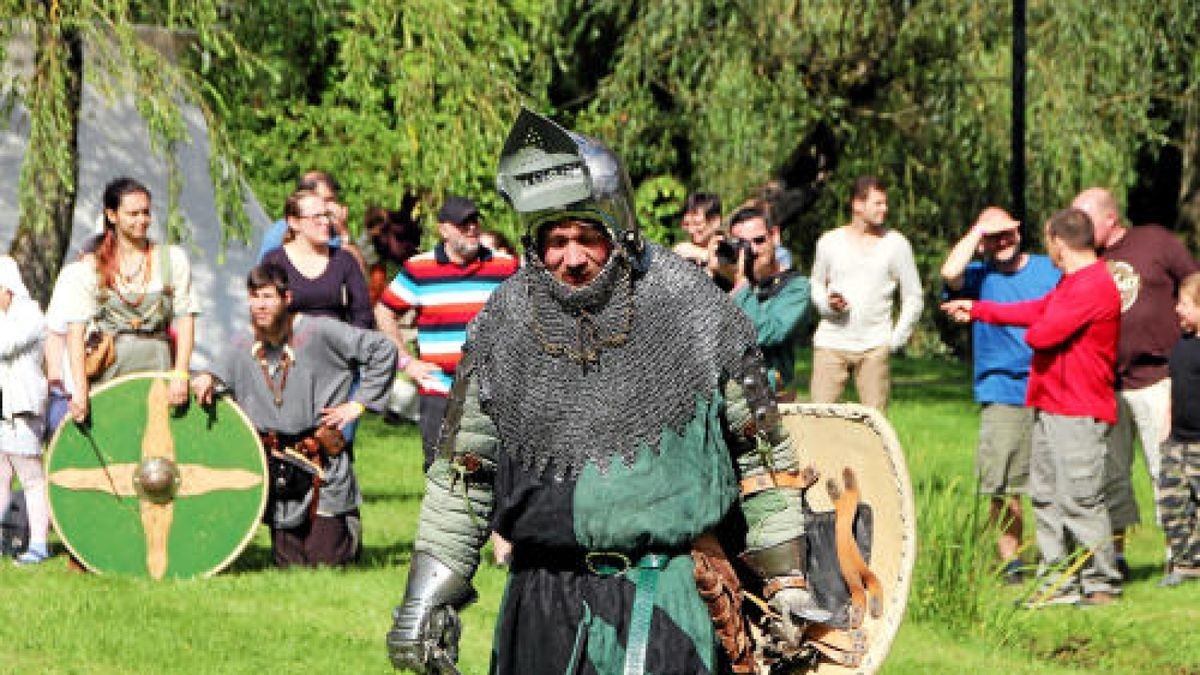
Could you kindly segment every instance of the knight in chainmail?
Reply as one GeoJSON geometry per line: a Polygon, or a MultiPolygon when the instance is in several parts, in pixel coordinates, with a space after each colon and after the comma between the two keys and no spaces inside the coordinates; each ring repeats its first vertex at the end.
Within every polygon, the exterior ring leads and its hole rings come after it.
{"type": "Polygon", "coordinates": [[[492,528],[515,544],[509,583],[496,625],[493,673],[711,673],[730,668],[719,652],[708,608],[697,592],[690,551],[698,539],[716,534],[741,548],[746,566],[760,576],[775,618],[770,632],[778,641],[798,641],[806,622],[825,619],[806,587],[802,476],[793,442],[780,424],[750,322],[697,267],[639,236],[628,178],[618,158],[602,145],[524,109],[510,133],[499,162],[497,187],[526,223],[526,265],[495,292],[470,329],[435,463],[429,471],[406,593],[387,640],[394,665],[420,672],[454,672],[460,623],[455,613],[475,597],[469,582],[479,562],[479,550],[492,528]]]}

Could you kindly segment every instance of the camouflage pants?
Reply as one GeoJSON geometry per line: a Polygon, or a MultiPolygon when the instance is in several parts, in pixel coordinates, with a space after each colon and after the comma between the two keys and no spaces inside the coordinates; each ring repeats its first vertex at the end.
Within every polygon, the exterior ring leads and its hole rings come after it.
{"type": "Polygon", "coordinates": [[[1173,564],[1200,568],[1200,442],[1184,442],[1169,440],[1161,445],[1161,467],[1158,479],[1159,497],[1158,505],[1173,564]]]}

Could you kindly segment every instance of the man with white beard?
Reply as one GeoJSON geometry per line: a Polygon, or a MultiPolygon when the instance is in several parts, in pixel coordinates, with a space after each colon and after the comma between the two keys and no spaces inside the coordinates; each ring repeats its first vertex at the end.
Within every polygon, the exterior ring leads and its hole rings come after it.
{"type": "Polygon", "coordinates": [[[382,294],[375,308],[376,327],[390,338],[400,351],[397,368],[417,384],[420,397],[419,413],[426,471],[433,462],[435,446],[447,403],[447,397],[460,359],[467,325],[481,309],[494,289],[517,270],[517,259],[500,252],[494,252],[480,243],[481,228],[479,211],[470,199],[452,195],[447,197],[437,216],[440,240],[433,250],[410,258],[382,294]],[[397,319],[402,316],[414,323],[417,331],[417,355],[409,355],[397,319]]]}

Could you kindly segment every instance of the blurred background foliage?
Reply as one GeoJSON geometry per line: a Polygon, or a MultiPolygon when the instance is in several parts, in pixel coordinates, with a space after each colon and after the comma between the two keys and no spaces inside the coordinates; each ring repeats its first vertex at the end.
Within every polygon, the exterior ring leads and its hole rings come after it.
{"type": "MultiPolygon", "coordinates": [[[[818,234],[847,220],[847,187],[859,174],[874,173],[891,185],[891,223],[912,240],[932,304],[937,296],[936,270],[944,254],[985,204],[1010,205],[1011,3],[990,0],[669,0],[650,2],[606,0],[291,0],[287,3],[199,0],[152,3],[98,2],[133,7],[120,20],[183,24],[203,36],[183,65],[230,142],[222,167],[240,169],[273,217],[302,170],[326,168],[339,179],[356,227],[370,204],[398,208],[404,195],[416,196],[426,223],[447,192],[476,198],[489,225],[517,235],[517,224],[494,190],[494,164],[508,126],[522,103],[607,142],[626,160],[638,193],[638,211],[650,236],[666,243],[678,236],[678,205],[689,190],[717,191],[729,210],[746,199],[767,198],[800,267],[808,268],[818,234]]],[[[1115,4],[1090,0],[1028,0],[1027,239],[1037,249],[1041,222],[1086,185],[1108,185],[1124,200],[1132,222],[1157,221],[1175,228],[1195,248],[1200,236],[1200,4],[1192,0],[1132,0],[1115,4]]],[[[961,336],[927,313],[913,350],[932,353],[961,345],[961,336]]],[[[1,1],[27,8],[48,3],[1,1]]]]}

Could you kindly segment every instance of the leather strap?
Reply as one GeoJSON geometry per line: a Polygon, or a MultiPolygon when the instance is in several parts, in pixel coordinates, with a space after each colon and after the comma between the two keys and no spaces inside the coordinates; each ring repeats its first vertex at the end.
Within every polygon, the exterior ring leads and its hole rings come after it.
{"type": "Polygon", "coordinates": [[[706,603],[720,647],[724,651],[732,673],[750,675],[758,672],[742,607],[742,588],[736,573],[717,537],[711,533],[704,533],[694,541],[691,553],[694,565],[694,576],[698,593],[706,603]]]}
{"type": "Polygon", "coordinates": [[[316,518],[320,500],[320,490],[324,483],[325,473],[323,467],[325,461],[321,454],[322,444],[310,433],[291,436],[284,436],[268,431],[259,434],[266,451],[290,456],[294,460],[302,462],[310,467],[313,471],[312,484],[313,496],[308,509],[308,516],[310,521],[316,518]]]}
{"type": "Polygon", "coordinates": [[[323,482],[321,476],[318,474],[313,474],[312,485],[313,494],[309,509],[309,520],[311,521],[315,519],[317,515],[320,499],[320,492],[323,482]]]}
{"type": "Polygon", "coordinates": [[[846,667],[857,667],[861,664],[867,648],[867,636],[861,629],[853,629],[849,630],[837,629],[824,625],[817,624],[810,627],[805,635],[805,644],[816,650],[828,661],[846,667]]]}
{"type": "Polygon", "coordinates": [[[660,573],[668,564],[670,556],[662,554],[647,554],[637,561],[630,571],[635,587],[635,596],[630,618],[630,623],[625,653],[623,675],[643,675],[645,668],[645,660],[654,606],[654,601],[660,573]]]}
{"type": "Polygon", "coordinates": [[[514,549],[513,569],[532,567],[547,569],[567,569],[584,571],[600,576],[624,576],[635,585],[634,601],[630,612],[628,636],[626,642],[623,675],[644,675],[645,661],[659,576],[674,556],[687,555],[687,551],[646,553],[640,556],[613,551],[559,550],[522,545],[514,549]]]}
{"type": "Polygon", "coordinates": [[[783,488],[806,489],[815,483],[818,477],[817,472],[811,467],[807,467],[801,470],[794,470],[783,472],[767,472],[755,474],[743,479],[740,484],[741,493],[744,498],[771,488],[783,488]]]}
{"type": "Polygon", "coordinates": [[[801,576],[779,576],[773,578],[764,585],[763,595],[766,599],[770,599],[779,591],[789,588],[799,588],[804,589],[808,588],[808,584],[805,578],[801,576]]]}
{"type": "Polygon", "coordinates": [[[877,576],[872,572],[863,558],[853,532],[853,523],[857,512],[860,494],[855,473],[847,466],[843,471],[844,491],[830,478],[826,486],[835,510],[835,541],[840,571],[850,593],[850,623],[852,627],[859,627],[867,610],[876,619],[883,614],[883,595],[882,586],[877,576]]]}

